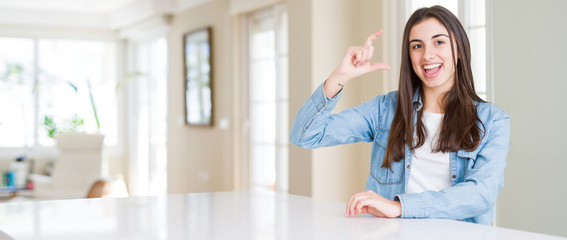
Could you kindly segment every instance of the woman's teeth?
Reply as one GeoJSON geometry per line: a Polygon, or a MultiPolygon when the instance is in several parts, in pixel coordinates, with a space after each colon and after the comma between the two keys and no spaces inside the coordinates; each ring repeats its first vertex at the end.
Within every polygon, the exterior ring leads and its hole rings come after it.
{"type": "Polygon", "coordinates": [[[424,69],[429,70],[440,66],[442,64],[432,64],[430,65],[426,65],[425,64],[424,69]]]}

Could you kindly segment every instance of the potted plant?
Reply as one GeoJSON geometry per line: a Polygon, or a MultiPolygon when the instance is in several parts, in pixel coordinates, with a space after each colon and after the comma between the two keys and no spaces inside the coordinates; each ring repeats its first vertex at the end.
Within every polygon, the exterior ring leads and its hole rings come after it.
{"type": "MultiPolygon", "coordinates": [[[[77,133],[84,133],[84,119],[77,114],[75,114],[70,117],[66,119],[63,119],[61,123],[57,124],[53,116],[51,115],[44,115],[44,126],[47,133],[50,138],[55,138],[55,136],[60,134],[77,133]]],[[[101,133],[100,132],[100,122],[98,116],[97,111],[92,92],[91,85],[89,80],[87,80],[87,84],[89,92],[89,98],[93,112],[94,117],[97,127],[97,134],[101,133]]],[[[69,84],[77,93],[77,87],[69,83],[69,84]]]]}
{"type": "Polygon", "coordinates": [[[89,80],[87,80],[90,101],[94,116],[97,126],[98,132],[93,134],[88,134],[83,131],[84,119],[76,114],[58,124],[55,122],[53,117],[46,115],[44,118],[44,125],[49,137],[54,139],[59,150],[59,155],[55,161],[53,171],[50,178],[40,177],[34,177],[35,188],[34,195],[37,198],[49,199],[54,198],[81,198],[87,196],[88,189],[97,180],[102,178],[102,153],[104,136],[100,134],[100,125],[89,80]]]}
{"type": "MultiPolygon", "coordinates": [[[[85,121],[80,115],[74,114],[68,118],[61,121],[53,116],[49,115],[44,116],[43,123],[49,137],[53,138],[59,151],[59,154],[55,161],[51,176],[33,174],[29,177],[33,180],[34,186],[33,196],[39,198],[70,198],[85,197],[88,190],[93,182],[101,178],[102,172],[102,152],[104,136],[100,134],[100,124],[89,80],[87,80],[90,104],[92,108],[98,131],[93,134],[89,134],[85,133],[84,128],[85,121]]],[[[23,85],[26,81],[30,81],[31,77],[25,70],[23,64],[13,63],[5,63],[6,72],[0,75],[0,81],[23,85]]],[[[30,90],[33,92],[37,91],[39,84],[62,83],[69,86],[76,92],[78,91],[77,87],[71,82],[61,80],[40,71],[43,80],[34,79],[30,90]]]]}

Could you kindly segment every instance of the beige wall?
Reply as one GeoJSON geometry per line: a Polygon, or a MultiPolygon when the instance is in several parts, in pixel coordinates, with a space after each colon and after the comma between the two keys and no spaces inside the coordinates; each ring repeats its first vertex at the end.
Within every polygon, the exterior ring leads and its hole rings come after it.
{"type": "MultiPolygon", "coordinates": [[[[378,37],[374,42],[375,54],[373,58],[373,62],[386,62],[387,48],[388,48],[387,41],[384,41],[390,33],[386,26],[383,15],[386,10],[384,1],[371,1],[361,0],[356,6],[358,21],[359,30],[353,35],[358,36],[353,40],[353,44],[362,44],[368,36],[378,30],[382,29],[385,31],[382,36],[378,37]]],[[[368,101],[380,94],[383,94],[391,90],[384,88],[389,71],[377,71],[360,77],[351,84],[357,86],[357,94],[359,98],[351,107],[359,104],[363,101],[368,101]]],[[[351,189],[349,196],[354,193],[353,190],[360,191],[364,190],[370,170],[371,150],[371,143],[358,143],[356,151],[358,160],[357,179],[357,184],[355,188],[351,189]]],[[[388,62],[395,70],[396,63],[388,62]]]]}
{"type": "MultiPolygon", "coordinates": [[[[288,10],[290,17],[290,125],[298,110],[312,93],[331,73],[344,55],[348,46],[363,44],[368,35],[382,28],[380,10],[382,5],[381,1],[347,0],[288,0],[288,10]]],[[[359,143],[355,144],[310,150],[301,149],[295,146],[290,146],[290,192],[325,199],[341,201],[346,201],[353,193],[364,190],[370,163],[370,143],[359,143]]],[[[382,73],[375,72],[348,83],[341,99],[335,110],[337,112],[369,100],[382,92],[382,73]]],[[[383,59],[382,53],[377,50],[375,59],[383,59]]],[[[378,50],[383,42],[379,40],[375,44],[378,50]]]]}
{"type": "MultiPolygon", "coordinates": [[[[312,0],[287,0],[288,13],[289,19],[289,117],[290,129],[297,111],[311,94],[312,90],[312,59],[313,55],[312,50],[312,8],[312,0]]],[[[304,150],[290,144],[289,149],[289,193],[302,195],[311,196],[313,192],[312,175],[312,160],[313,154],[311,150],[304,150]]]]}
{"type": "Polygon", "coordinates": [[[233,151],[231,133],[232,126],[230,123],[228,129],[219,129],[219,120],[225,118],[232,124],[234,110],[231,105],[233,84],[231,57],[232,53],[231,26],[228,0],[218,0],[197,7],[173,16],[169,42],[169,60],[168,109],[168,193],[179,193],[232,190],[233,151]],[[207,26],[212,26],[213,54],[213,77],[214,127],[189,127],[184,124],[183,55],[182,40],[183,34],[207,26]]]}
{"type": "Polygon", "coordinates": [[[567,236],[567,206],[565,202],[567,198],[567,173],[567,159],[564,150],[567,143],[565,121],[567,114],[566,101],[564,95],[567,88],[567,78],[565,73],[567,48],[567,32],[563,26],[567,21],[567,1],[555,0],[541,0],[536,2],[508,0],[493,0],[494,35],[495,103],[511,115],[511,148],[509,153],[505,179],[505,186],[501,193],[497,207],[497,225],[506,227],[557,235],[567,236]]]}
{"type": "MultiPolygon", "coordinates": [[[[315,2],[316,6],[313,15],[314,28],[312,32],[314,39],[313,44],[314,58],[312,82],[317,86],[328,77],[341,60],[349,46],[363,44],[367,37],[374,32],[383,28],[379,12],[382,4],[378,1],[319,0],[315,2]]],[[[325,148],[314,150],[313,169],[314,197],[340,201],[346,201],[353,194],[364,190],[369,170],[371,146],[369,142],[325,148]]],[[[339,112],[347,108],[353,107],[371,99],[381,92],[381,74],[377,72],[352,80],[348,83],[334,112],[339,112]]],[[[381,59],[381,41],[377,41],[375,45],[377,54],[374,60],[381,59]]]]}
{"type": "MultiPolygon", "coordinates": [[[[356,23],[356,1],[340,0],[313,0],[312,19],[313,17],[312,42],[313,61],[312,68],[312,90],[319,86],[329,75],[341,60],[348,46],[357,43],[355,34],[358,27],[356,23]]],[[[313,150],[313,197],[346,201],[354,188],[359,185],[356,177],[358,160],[357,147],[352,145],[335,146],[313,150]]],[[[345,87],[342,97],[335,110],[336,112],[357,104],[357,87],[355,82],[349,82],[345,87]]],[[[296,112],[292,111],[292,115],[296,112]]]]}
{"type": "MultiPolygon", "coordinates": [[[[170,62],[168,124],[168,193],[215,191],[239,189],[240,178],[239,151],[239,114],[241,110],[239,105],[238,73],[237,69],[240,65],[236,63],[239,45],[236,18],[229,15],[229,4],[227,0],[218,0],[173,16],[169,44],[170,62]],[[213,26],[215,126],[211,128],[188,127],[182,124],[183,115],[182,34],[204,26],[213,26]],[[228,130],[219,129],[218,122],[221,117],[227,118],[231,123],[228,130]]],[[[288,0],[287,4],[289,16],[290,36],[290,123],[301,105],[305,102],[312,92],[330,73],[336,66],[349,46],[362,43],[369,34],[381,28],[381,16],[375,12],[380,9],[381,1],[317,0],[288,0]]],[[[370,162],[370,143],[361,143],[352,145],[313,150],[304,150],[290,145],[290,166],[289,191],[292,193],[345,202],[350,195],[364,189],[370,162]]],[[[381,92],[381,73],[372,73],[348,84],[337,111],[354,106],[370,99],[381,92]]],[[[374,46],[382,45],[381,39],[374,46]]]]}

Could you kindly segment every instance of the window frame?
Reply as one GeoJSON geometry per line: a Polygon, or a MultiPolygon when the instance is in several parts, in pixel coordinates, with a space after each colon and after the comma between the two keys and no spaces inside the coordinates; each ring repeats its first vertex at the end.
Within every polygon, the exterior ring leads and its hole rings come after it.
{"type": "MultiPolygon", "coordinates": [[[[240,175],[239,179],[240,183],[237,187],[245,190],[254,188],[252,181],[252,167],[251,150],[252,140],[250,134],[250,64],[251,59],[249,42],[250,44],[251,24],[251,20],[269,16],[274,17],[274,30],[276,31],[275,40],[275,48],[276,52],[274,58],[276,62],[276,88],[281,87],[282,81],[280,58],[280,49],[281,45],[279,37],[281,24],[280,20],[281,14],[288,12],[284,4],[276,4],[241,16],[241,57],[243,63],[241,67],[242,91],[241,89],[242,103],[242,139],[240,169],[240,175]]],[[[284,124],[278,117],[286,117],[285,121],[287,122],[287,115],[280,116],[276,111],[276,121],[275,152],[276,158],[275,162],[276,174],[276,191],[281,192],[288,192],[288,173],[289,169],[281,166],[283,165],[288,166],[288,159],[281,160],[282,147],[286,147],[285,154],[289,146],[287,140],[283,143],[277,139],[282,138],[278,133],[277,126],[284,124]]],[[[277,90],[276,93],[276,109],[282,100],[277,90]]],[[[289,105],[289,93],[286,100],[289,105]]],[[[285,83],[289,82],[286,78],[285,83]]]]}

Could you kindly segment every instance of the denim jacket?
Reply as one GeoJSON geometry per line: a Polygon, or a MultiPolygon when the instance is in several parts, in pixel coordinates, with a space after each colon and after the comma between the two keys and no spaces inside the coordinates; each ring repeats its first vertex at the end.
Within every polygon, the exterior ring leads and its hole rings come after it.
{"type": "MultiPolygon", "coordinates": [[[[314,148],[359,142],[372,142],[371,164],[366,189],[371,190],[390,200],[400,200],[402,208],[402,218],[444,218],[484,224],[490,224],[494,215],[493,207],[504,182],[504,169],[506,165],[506,156],[509,148],[510,126],[510,116],[492,104],[477,102],[477,114],[484,127],[484,134],[480,144],[475,150],[450,152],[450,163],[452,186],[440,191],[427,191],[420,193],[405,193],[411,169],[412,153],[406,145],[405,158],[397,162],[392,162],[391,169],[381,168],[387,145],[390,127],[395,113],[397,102],[397,91],[378,96],[371,100],[337,114],[331,114],[343,91],[333,98],[325,97],[322,83],[297,113],[290,134],[290,141],[303,148],[314,148]]],[[[414,97],[414,110],[419,110],[422,106],[421,100],[416,93],[414,97]]]]}

